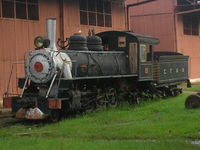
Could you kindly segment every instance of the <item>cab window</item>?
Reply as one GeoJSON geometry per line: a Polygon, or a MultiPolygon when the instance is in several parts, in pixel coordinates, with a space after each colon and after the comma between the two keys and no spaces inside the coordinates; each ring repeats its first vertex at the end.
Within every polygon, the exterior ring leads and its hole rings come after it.
{"type": "Polygon", "coordinates": [[[151,55],[152,51],[150,50],[151,48],[151,46],[147,44],[140,44],[140,62],[143,62],[152,61],[151,58],[151,57],[152,53],[151,55]]]}
{"type": "Polygon", "coordinates": [[[140,44],[140,62],[146,62],[147,60],[147,45],[143,44],[140,44]]]}

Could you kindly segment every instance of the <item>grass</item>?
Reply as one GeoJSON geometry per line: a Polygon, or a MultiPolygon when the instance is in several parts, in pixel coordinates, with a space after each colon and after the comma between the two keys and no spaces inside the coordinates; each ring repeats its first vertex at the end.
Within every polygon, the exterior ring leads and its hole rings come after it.
{"type": "Polygon", "coordinates": [[[49,124],[42,127],[26,126],[20,124],[8,128],[0,129],[0,147],[7,150],[12,149],[18,150],[24,149],[28,150],[35,149],[71,149],[75,150],[84,149],[134,149],[160,149],[164,150],[171,149],[181,150],[188,149],[186,150],[200,149],[199,145],[191,145],[191,140],[196,139],[200,139],[200,128],[199,124],[200,120],[199,113],[200,115],[200,109],[188,110],[184,108],[184,104],[187,94],[183,94],[174,98],[172,98],[145,102],[136,107],[124,106],[122,108],[106,110],[101,110],[71,119],[64,120],[55,124],[49,124]],[[19,134],[26,135],[25,137],[19,134]]]}
{"type": "Polygon", "coordinates": [[[187,95],[182,95],[176,98],[171,98],[166,100],[162,100],[151,102],[146,102],[135,108],[132,108],[128,106],[120,109],[113,109],[106,111],[101,111],[89,114],[70,120],[66,120],[57,124],[53,124],[45,127],[41,129],[47,131],[53,131],[48,134],[59,137],[75,138],[80,137],[78,138],[97,139],[118,140],[135,139],[157,139],[180,138],[200,138],[200,134],[198,132],[200,129],[199,123],[200,119],[199,114],[200,110],[186,110],[184,107],[184,102],[187,95]]]}
{"type": "Polygon", "coordinates": [[[189,91],[196,92],[200,92],[200,85],[193,85],[191,86],[193,87],[184,89],[184,91],[189,91]]]}
{"type": "Polygon", "coordinates": [[[197,150],[198,148],[197,146],[189,144],[190,143],[179,141],[157,141],[159,142],[153,141],[123,141],[100,141],[102,140],[96,141],[98,140],[71,139],[55,138],[57,139],[49,138],[51,139],[45,138],[47,139],[41,138],[26,138],[22,137],[24,138],[10,140],[10,139],[5,138],[0,140],[1,149],[4,150],[11,150],[9,149],[18,150],[40,150],[38,149],[45,150],[57,150],[55,149],[62,150],[67,150],[65,149],[74,150],[104,150],[128,150],[132,149],[145,150],[197,150]]]}

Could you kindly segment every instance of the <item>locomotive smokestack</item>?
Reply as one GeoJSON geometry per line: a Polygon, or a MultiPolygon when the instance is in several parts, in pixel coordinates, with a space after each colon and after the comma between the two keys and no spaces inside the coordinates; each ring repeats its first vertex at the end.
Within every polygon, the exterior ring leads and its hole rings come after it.
{"type": "Polygon", "coordinates": [[[56,44],[56,19],[54,18],[50,18],[48,19],[47,20],[47,35],[50,41],[50,46],[47,48],[51,48],[49,49],[53,50],[57,51],[56,44]]]}

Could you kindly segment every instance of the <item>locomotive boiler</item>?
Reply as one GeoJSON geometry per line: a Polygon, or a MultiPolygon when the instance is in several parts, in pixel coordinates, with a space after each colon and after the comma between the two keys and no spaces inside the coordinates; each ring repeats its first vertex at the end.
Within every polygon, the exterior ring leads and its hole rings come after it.
{"type": "Polygon", "coordinates": [[[66,116],[75,112],[82,112],[88,110],[95,109],[99,107],[118,106],[123,99],[128,101],[130,104],[137,103],[143,93],[160,96],[175,96],[182,92],[178,85],[184,82],[188,82],[188,57],[178,53],[166,52],[154,52],[153,49],[155,45],[159,44],[159,39],[153,37],[148,35],[137,34],[129,31],[108,31],[99,33],[95,35],[94,33],[86,38],[80,34],[73,34],[68,40],[69,46],[57,51],[56,44],[56,19],[47,19],[47,37],[36,37],[35,42],[36,50],[26,52],[26,57],[24,65],[25,71],[25,77],[18,79],[18,87],[22,89],[22,94],[13,97],[8,94],[4,95],[4,107],[12,107],[12,111],[16,118],[37,119],[51,118],[54,121],[60,119],[61,116],[66,116]]]}

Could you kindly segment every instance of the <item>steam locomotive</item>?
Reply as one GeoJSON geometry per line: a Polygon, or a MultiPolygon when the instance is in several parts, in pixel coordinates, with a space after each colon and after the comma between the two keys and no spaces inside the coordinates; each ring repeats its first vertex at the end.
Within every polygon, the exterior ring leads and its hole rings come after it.
{"type": "Polygon", "coordinates": [[[84,111],[99,108],[97,107],[118,106],[122,98],[131,103],[137,103],[143,92],[151,95],[172,96],[178,95],[182,90],[177,86],[184,82],[188,82],[188,56],[183,56],[182,54],[173,52],[154,52],[153,49],[155,45],[159,44],[159,39],[146,35],[138,34],[128,31],[107,31],[96,34],[91,34],[87,38],[79,34],[75,34],[68,39],[69,43],[68,47],[61,50],[57,50],[56,45],[56,19],[47,19],[47,31],[48,37],[37,37],[34,42],[37,50],[27,51],[24,65],[26,77],[18,79],[18,87],[22,89],[21,95],[15,96],[9,96],[9,94],[5,94],[3,99],[4,107],[12,107],[12,111],[16,118],[37,119],[51,118],[53,121],[57,120],[61,117],[76,111],[84,111]]]}

